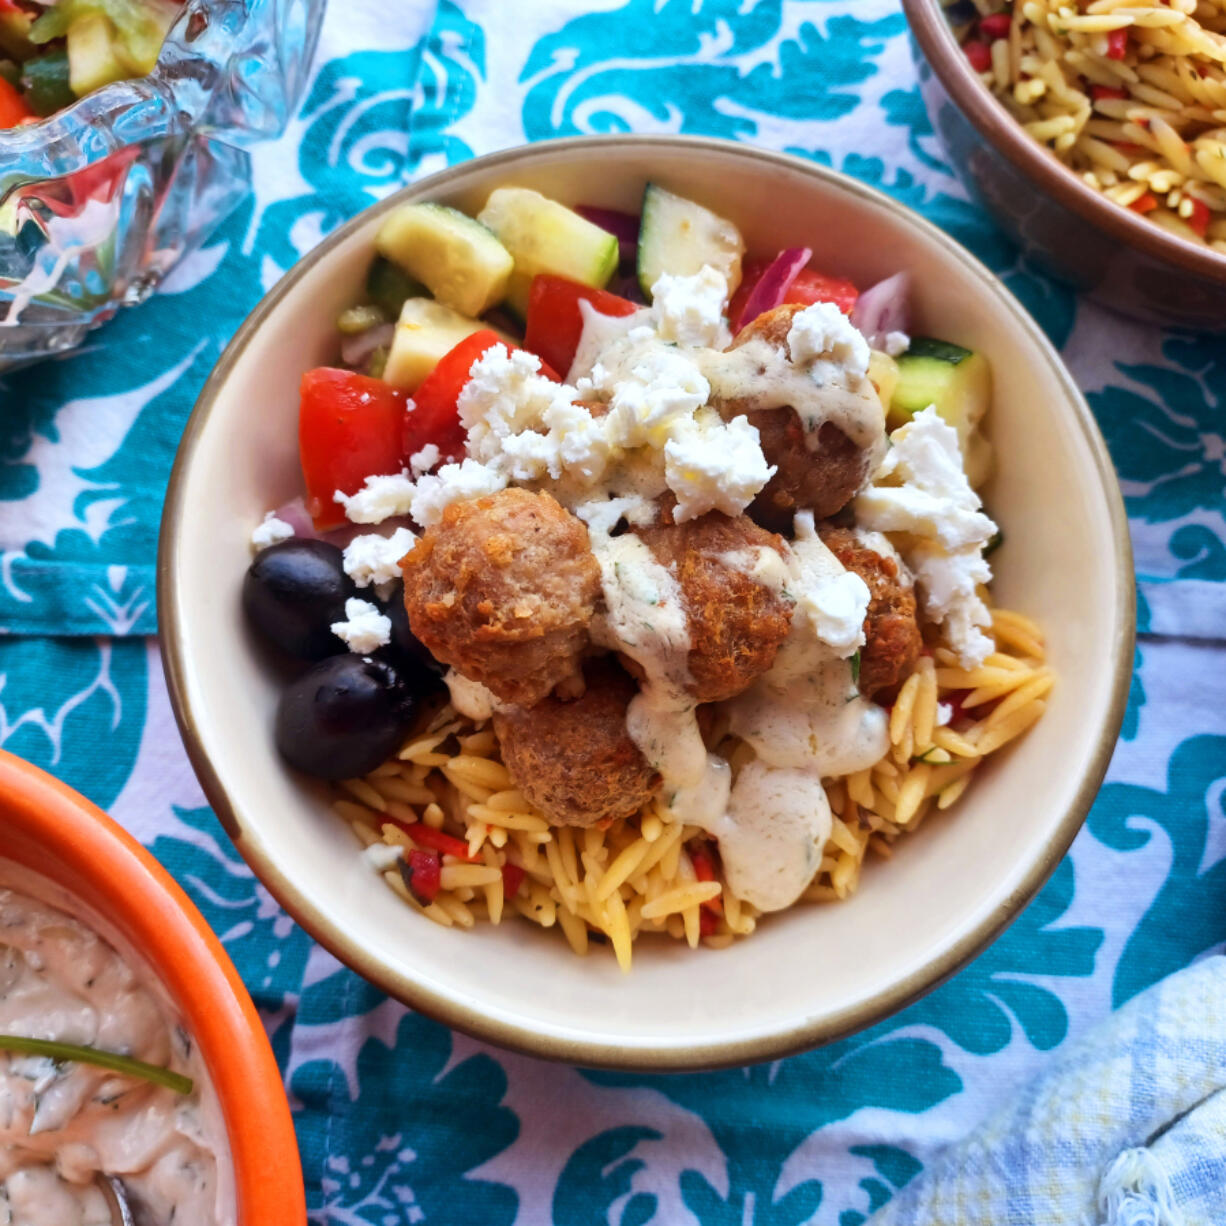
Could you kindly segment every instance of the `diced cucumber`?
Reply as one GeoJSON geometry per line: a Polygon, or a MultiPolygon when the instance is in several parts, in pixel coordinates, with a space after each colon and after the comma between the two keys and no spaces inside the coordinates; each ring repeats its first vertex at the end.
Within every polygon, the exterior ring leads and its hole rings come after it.
{"type": "Polygon", "coordinates": [[[102,12],[92,12],[81,16],[72,22],[67,33],[67,50],[71,90],[77,97],[81,97],[107,84],[124,79],[129,75],[129,69],[121,57],[117,33],[111,21],[102,12]]]}
{"type": "Polygon", "coordinates": [[[991,371],[989,362],[984,355],[947,342],[926,338],[912,339],[909,349],[897,359],[899,378],[890,401],[888,420],[890,427],[902,425],[916,413],[932,405],[946,422],[957,429],[960,443],[965,448],[970,435],[985,413],[991,397],[991,371]]]}
{"type": "Polygon", "coordinates": [[[428,296],[427,288],[383,256],[376,256],[368,271],[365,288],[368,301],[379,308],[389,319],[398,320],[406,299],[428,296]]]}
{"type": "Polygon", "coordinates": [[[432,203],[407,204],[388,215],[375,238],[378,251],[425,285],[438,301],[468,316],[479,316],[503,300],[514,265],[511,254],[485,226],[455,209],[432,203]]]}
{"type": "Polygon", "coordinates": [[[522,319],[526,314],[532,278],[541,273],[555,274],[595,288],[604,288],[618,265],[618,241],[616,236],[588,221],[570,209],[530,189],[507,187],[493,191],[476,219],[495,235],[511,254],[514,262],[506,300],[522,319]]]}
{"type": "Polygon", "coordinates": [[[76,97],[71,87],[69,61],[67,51],[61,48],[27,60],[21,68],[21,82],[27,103],[39,116],[48,116],[72,104],[76,97]]]}
{"type": "Polygon", "coordinates": [[[449,307],[428,298],[409,298],[404,304],[382,376],[385,382],[411,393],[417,389],[441,358],[463,339],[489,325],[460,314],[449,307]]]}
{"type": "Polygon", "coordinates": [[[745,248],[741,234],[735,225],[702,206],[678,196],[654,183],[647,183],[643,197],[637,259],[637,277],[643,293],[650,300],[653,286],[661,274],[688,276],[698,273],[706,265],[712,266],[726,278],[730,297],[740,284],[742,259],[745,248]]]}

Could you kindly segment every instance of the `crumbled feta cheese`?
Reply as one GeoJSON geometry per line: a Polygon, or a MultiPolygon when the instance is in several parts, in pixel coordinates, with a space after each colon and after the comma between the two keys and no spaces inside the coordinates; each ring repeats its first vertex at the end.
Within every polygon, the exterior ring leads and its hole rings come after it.
{"type": "Polygon", "coordinates": [[[661,275],[652,287],[652,310],[657,322],[657,331],[660,338],[686,347],[725,348],[731,337],[723,316],[728,299],[728,285],[725,277],[710,265],[704,265],[699,273],[689,276],[661,275]]]}
{"type": "Polygon", "coordinates": [[[414,479],[432,470],[439,462],[441,454],[437,444],[430,443],[410,457],[409,467],[414,479]]]}
{"type": "Polygon", "coordinates": [[[263,520],[253,531],[251,537],[251,544],[254,550],[259,551],[292,538],[295,534],[292,526],[276,516],[275,512],[270,511],[265,516],[263,520]]]}
{"type": "Polygon", "coordinates": [[[953,705],[944,703],[938,703],[937,707],[936,726],[941,727],[948,726],[952,720],[953,716],[953,705]]]}
{"type": "Polygon", "coordinates": [[[446,507],[453,503],[496,493],[508,484],[507,479],[491,468],[471,458],[465,458],[460,464],[450,463],[443,466],[435,473],[424,476],[417,483],[410,500],[409,511],[415,521],[425,527],[431,526],[440,520],[446,507]]]}
{"type": "Polygon", "coordinates": [[[363,856],[376,873],[381,874],[389,869],[393,868],[402,857],[403,851],[401,847],[378,842],[370,845],[363,850],[363,856]]]}
{"type": "Polygon", "coordinates": [[[590,500],[575,507],[574,512],[589,528],[592,533],[600,538],[610,536],[620,520],[624,519],[633,527],[648,527],[655,523],[658,509],[650,499],[635,494],[622,497],[590,500]]]}
{"type": "Polygon", "coordinates": [[[883,337],[883,349],[890,357],[896,357],[906,352],[910,345],[910,336],[902,331],[890,331],[883,337]]]}
{"type": "Polygon", "coordinates": [[[794,522],[794,539],[791,546],[793,576],[789,588],[796,600],[793,622],[794,629],[808,623],[818,639],[828,645],[842,658],[850,657],[865,642],[864,621],[870,599],[869,589],[860,576],[844,567],[820,538],[811,510],[797,513],[794,522]]]}
{"type": "Polygon", "coordinates": [[[870,350],[867,342],[838,307],[831,303],[819,302],[805,308],[793,317],[787,340],[790,356],[794,365],[807,368],[816,382],[822,385],[845,380],[850,387],[866,377],[870,359],[870,350]]]}
{"type": "Polygon", "coordinates": [[[343,552],[343,568],[359,588],[374,585],[380,596],[385,598],[387,590],[400,576],[400,560],[413,548],[416,538],[409,529],[400,526],[388,538],[376,532],[355,536],[343,552]]]}
{"type": "Polygon", "coordinates": [[[367,654],[390,642],[391,636],[391,623],[389,618],[380,612],[374,604],[357,598],[351,598],[346,601],[345,610],[346,620],[332,623],[330,628],[335,635],[347,644],[350,651],[360,654],[367,654]]]}
{"type": "Polygon", "coordinates": [[[443,677],[448,689],[452,705],[458,713],[473,721],[480,722],[491,718],[492,714],[506,706],[482,683],[470,679],[457,672],[454,668],[449,668],[443,677]]]}
{"type": "Polygon", "coordinates": [[[350,496],[337,489],[333,496],[334,500],[344,506],[346,516],[352,523],[377,524],[387,519],[409,514],[415,492],[415,486],[408,473],[403,471],[398,474],[368,476],[362,489],[350,496]]]}
{"type": "Polygon", "coordinates": [[[678,524],[714,509],[731,516],[739,514],[765,485],[776,470],[768,464],[762,451],[758,431],[743,414],[726,423],[713,413],[707,413],[676,428],[664,448],[666,482],[677,498],[674,519],[678,524]]]}
{"type": "Polygon", "coordinates": [[[870,486],[857,496],[854,505],[857,523],[875,531],[908,533],[902,552],[920,591],[926,616],[943,626],[949,642],[966,668],[980,664],[992,649],[992,641],[982,630],[990,624],[990,615],[976,588],[992,577],[982,549],[996,532],[996,525],[980,510],[981,502],[965,476],[957,434],[930,405],[892,435],[893,444],[870,486]]]}

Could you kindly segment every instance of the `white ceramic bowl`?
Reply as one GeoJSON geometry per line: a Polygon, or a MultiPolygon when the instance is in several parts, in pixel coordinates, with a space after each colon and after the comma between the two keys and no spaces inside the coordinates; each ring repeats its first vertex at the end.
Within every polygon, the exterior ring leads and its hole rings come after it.
{"type": "Polygon", "coordinates": [[[1040,887],[1072,841],[1101,782],[1122,718],[1133,655],[1133,577],[1125,517],[1108,454],[1084,401],[1040,329],[995,277],[944,234],[878,192],[804,160],[708,139],[618,137],[544,143],[477,159],[423,181],[373,207],[331,235],[273,289],[238,332],[201,394],[178,455],[165,510],[159,570],[162,641],[172,698],[191,757],[212,805],[255,872],[302,925],[337,956],[393,995],[459,1029],[535,1054],[603,1066],[678,1068],[759,1061],[839,1037],[880,1020],[947,978],[993,939],[1040,887]],[[986,352],[997,386],[989,426],[1000,469],[986,497],[1008,540],[995,556],[997,600],[1041,621],[1059,680],[1043,720],[982,770],[957,806],[900,843],[892,860],[868,865],[857,895],[839,906],[801,906],[763,921],[754,936],[722,951],[694,950],[669,942],[640,942],[628,977],[602,952],[576,959],[559,935],[517,922],[447,931],[414,914],[370,873],[347,826],[329,811],[323,790],[286,769],[274,749],[271,726],[280,683],[242,623],[240,593],[252,527],[267,509],[300,492],[296,426],[299,378],[307,368],[336,360],[336,313],[358,298],[380,217],[405,200],[433,199],[475,211],[496,185],[527,185],[566,202],[634,208],[649,178],[735,219],[753,252],[808,244],[817,266],[867,285],[903,268],[913,273],[916,328],[986,352]]]}

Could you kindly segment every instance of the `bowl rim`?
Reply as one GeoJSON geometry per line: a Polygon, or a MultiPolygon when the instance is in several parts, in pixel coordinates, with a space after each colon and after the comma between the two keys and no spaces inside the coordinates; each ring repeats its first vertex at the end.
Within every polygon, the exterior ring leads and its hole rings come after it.
{"type": "Polygon", "coordinates": [[[204,385],[186,425],[169,481],[159,540],[157,599],[160,620],[159,639],[171,703],[190,761],[215,812],[252,869],[287,912],[330,953],[392,997],[462,1033],[534,1056],[601,1068],[667,1072],[721,1068],[778,1058],[841,1039],[897,1012],[948,980],[1001,933],[1046,882],[1077,834],[1104,778],[1123,720],[1131,679],[1135,632],[1135,588],[1130,537],[1122,497],[1106,446],[1087,404],[1059,356],[1037,324],[994,274],[935,225],[881,192],[842,173],[796,156],[711,137],[627,134],[596,137],[568,137],[517,146],[465,161],[419,180],[367,208],[329,234],[278,281],[238,329],[204,385]],[[1025,877],[999,907],[940,955],[862,1003],[814,1018],[803,1018],[770,1034],[684,1046],[664,1044],[628,1049],[610,1041],[539,1034],[525,1025],[485,1016],[478,1009],[428,988],[387,967],[331,924],[288,880],[223,787],[205,751],[187,686],[187,649],[175,599],[174,582],[180,563],[180,526],[186,519],[185,477],[220,390],[251,339],[292,288],[328,253],[373,219],[409,199],[427,198],[477,166],[511,168],[528,153],[556,154],[594,142],[609,148],[611,158],[636,146],[705,152],[802,172],[887,211],[972,270],[1049,365],[1066,392],[1074,418],[1094,458],[1094,469],[1108,504],[1118,589],[1114,619],[1113,680],[1105,719],[1083,780],[1071,803],[1025,877]]]}
{"type": "Polygon", "coordinates": [[[1048,195],[1112,237],[1150,257],[1226,285],[1226,255],[1169,232],[1112,201],[1082,182],[1076,173],[1031,137],[973,71],[936,0],[901,0],[911,32],[930,65],[967,121],[998,151],[1048,195]]]}
{"type": "MultiPolygon", "coordinates": [[[[51,774],[8,752],[0,749],[0,813],[6,826],[22,834],[51,861],[94,886],[106,905],[82,901],[123,932],[181,1012],[206,1059],[222,1112],[233,1165],[237,1220],[241,1226],[294,1226],[306,1220],[305,1193],[294,1127],[281,1075],[260,1017],[229,956],[199,910],[156,858],[96,805],[51,774]]],[[[29,865],[59,885],[60,878],[54,867],[29,865]]]]}

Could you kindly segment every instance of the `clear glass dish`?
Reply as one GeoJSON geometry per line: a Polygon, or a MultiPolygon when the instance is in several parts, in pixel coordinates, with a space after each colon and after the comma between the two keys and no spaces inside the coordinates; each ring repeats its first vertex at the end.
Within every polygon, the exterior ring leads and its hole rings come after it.
{"type": "Polygon", "coordinates": [[[143,301],[183,255],[200,245],[250,189],[249,145],[281,134],[305,86],[326,0],[190,0],[170,29],[153,72],[143,78],[110,84],[43,120],[0,132],[0,371],[70,350],[122,306],[143,301]]]}

